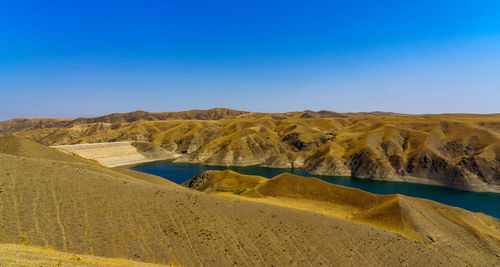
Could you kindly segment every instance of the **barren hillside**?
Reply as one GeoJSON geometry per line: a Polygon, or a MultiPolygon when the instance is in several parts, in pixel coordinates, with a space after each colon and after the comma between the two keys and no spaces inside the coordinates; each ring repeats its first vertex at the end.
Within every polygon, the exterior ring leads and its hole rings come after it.
{"type": "Polygon", "coordinates": [[[231,171],[206,171],[185,182],[184,186],[213,194],[236,197],[242,199],[314,212],[378,227],[427,244],[451,253],[471,263],[485,265],[500,262],[500,220],[481,213],[476,213],[438,203],[433,201],[400,195],[376,195],[357,189],[327,183],[315,178],[298,176],[287,173],[282,174],[270,179],[257,176],[244,175],[231,171]]]}
{"type": "Polygon", "coordinates": [[[216,109],[205,111],[191,111],[175,113],[149,113],[139,112],[109,115],[95,118],[64,121],[54,127],[55,122],[47,124],[24,121],[17,126],[15,121],[0,122],[0,133],[12,133],[46,145],[61,145],[102,142],[133,141],[139,151],[149,160],[159,157],[166,158],[176,158],[176,162],[187,162],[231,166],[257,165],[277,167],[295,167],[303,168],[312,174],[350,176],[374,179],[404,181],[442,185],[463,190],[500,192],[500,114],[485,115],[463,114],[419,115],[408,115],[384,113],[338,113],[326,111],[315,112],[309,111],[269,114],[216,109]]]}

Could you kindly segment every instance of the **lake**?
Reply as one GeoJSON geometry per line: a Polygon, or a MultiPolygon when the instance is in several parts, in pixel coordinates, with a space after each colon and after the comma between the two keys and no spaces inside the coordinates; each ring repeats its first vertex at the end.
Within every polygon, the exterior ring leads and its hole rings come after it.
{"type": "Polygon", "coordinates": [[[394,194],[396,193],[416,197],[430,199],[441,203],[466,209],[472,211],[480,211],[492,216],[500,218],[500,194],[494,193],[481,193],[457,190],[438,186],[410,183],[383,181],[379,181],[349,177],[325,176],[311,175],[301,169],[290,169],[259,167],[260,166],[240,167],[210,166],[198,164],[180,163],[173,163],[170,161],[158,161],[137,165],[130,168],[137,171],[157,175],[179,184],[184,182],[202,172],[209,170],[224,170],[229,169],[242,174],[255,175],[271,178],[282,173],[287,172],[302,176],[311,177],[315,177],[330,183],[356,188],[376,194],[394,194]]]}

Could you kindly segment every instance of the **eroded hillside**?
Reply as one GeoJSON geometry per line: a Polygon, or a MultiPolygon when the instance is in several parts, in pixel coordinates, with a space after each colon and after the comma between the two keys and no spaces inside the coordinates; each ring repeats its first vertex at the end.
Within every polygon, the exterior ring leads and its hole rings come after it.
{"type": "Polygon", "coordinates": [[[134,141],[136,146],[147,158],[149,154],[165,158],[173,158],[177,161],[230,166],[256,165],[303,168],[312,174],[325,175],[355,176],[363,178],[404,181],[442,185],[465,190],[500,192],[500,115],[447,114],[439,115],[409,115],[378,113],[366,113],[346,114],[331,112],[297,112],[270,114],[217,109],[208,111],[195,111],[180,113],[167,113],[163,116],[139,113],[115,114],[89,119],[76,119],[55,127],[51,124],[34,126],[24,121],[30,127],[12,126],[16,122],[10,121],[0,123],[0,132],[8,133],[15,129],[15,134],[46,145],[60,145],[101,142],[134,141]]]}

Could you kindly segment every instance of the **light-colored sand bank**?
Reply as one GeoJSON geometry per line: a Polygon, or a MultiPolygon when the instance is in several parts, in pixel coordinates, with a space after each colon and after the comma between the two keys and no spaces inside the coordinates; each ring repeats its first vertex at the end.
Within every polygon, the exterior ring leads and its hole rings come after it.
{"type": "Polygon", "coordinates": [[[154,158],[148,157],[147,153],[141,153],[137,148],[133,146],[131,141],[125,141],[121,142],[96,143],[88,144],[82,144],[68,145],[52,146],[55,148],[68,152],[73,153],[85,158],[95,160],[101,164],[108,167],[115,167],[140,163],[154,161],[169,158],[154,158]]]}

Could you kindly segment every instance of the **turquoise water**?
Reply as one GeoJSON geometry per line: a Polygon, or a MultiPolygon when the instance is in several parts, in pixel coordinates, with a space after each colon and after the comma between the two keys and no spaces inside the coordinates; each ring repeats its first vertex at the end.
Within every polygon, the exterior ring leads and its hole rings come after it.
{"type": "Polygon", "coordinates": [[[372,193],[381,194],[392,194],[396,193],[411,196],[429,199],[449,205],[459,207],[473,211],[480,211],[495,217],[500,218],[500,194],[492,193],[480,193],[457,190],[437,186],[409,183],[382,181],[377,181],[350,177],[324,176],[311,175],[301,169],[292,169],[270,168],[256,166],[246,167],[235,167],[209,166],[198,164],[186,164],[174,163],[167,161],[159,161],[157,162],[145,163],[131,167],[131,169],[142,172],[157,175],[165,178],[176,183],[180,184],[200,173],[207,170],[222,170],[229,169],[244,174],[257,175],[270,178],[282,173],[287,172],[302,176],[311,177],[316,177],[330,183],[361,189],[372,193]]]}

